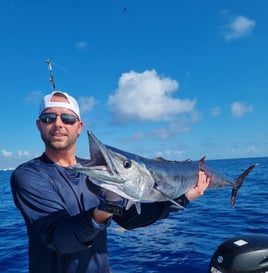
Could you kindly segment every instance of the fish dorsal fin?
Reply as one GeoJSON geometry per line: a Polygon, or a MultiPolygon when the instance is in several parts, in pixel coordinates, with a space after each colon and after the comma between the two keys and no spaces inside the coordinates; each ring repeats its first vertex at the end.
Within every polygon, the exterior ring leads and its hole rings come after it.
{"type": "Polygon", "coordinates": [[[176,163],[189,163],[193,161],[191,159],[181,160],[183,161],[169,160],[162,157],[157,157],[152,160],[154,160],[163,162],[176,163]]]}
{"type": "Polygon", "coordinates": [[[97,165],[106,165],[109,171],[113,174],[118,173],[118,172],[114,164],[112,159],[110,158],[108,150],[108,147],[101,142],[91,131],[88,131],[88,137],[90,144],[90,152],[91,160],[95,161],[99,164],[97,165]]]}
{"type": "Polygon", "coordinates": [[[99,164],[97,165],[105,165],[106,163],[106,161],[101,149],[102,145],[98,140],[93,134],[92,132],[88,131],[88,135],[90,151],[90,156],[91,160],[99,164]]]}
{"type": "Polygon", "coordinates": [[[162,157],[157,157],[155,158],[154,159],[154,160],[161,161],[168,161],[162,157]]]}

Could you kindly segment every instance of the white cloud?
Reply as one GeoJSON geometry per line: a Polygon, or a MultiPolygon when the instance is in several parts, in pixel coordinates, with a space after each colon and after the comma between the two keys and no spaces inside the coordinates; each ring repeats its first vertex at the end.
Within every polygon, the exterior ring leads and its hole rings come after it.
{"type": "Polygon", "coordinates": [[[237,17],[232,17],[229,21],[223,28],[224,36],[225,40],[232,40],[242,38],[248,36],[252,31],[256,24],[255,21],[248,18],[244,16],[235,16],[237,17]]]}
{"type": "Polygon", "coordinates": [[[216,106],[212,108],[211,107],[211,112],[212,116],[219,116],[221,113],[221,108],[217,106],[216,106]]]}
{"type": "Polygon", "coordinates": [[[94,106],[98,103],[95,99],[94,97],[80,97],[78,100],[79,105],[81,113],[82,113],[92,110],[94,106]]]}
{"type": "Polygon", "coordinates": [[[31,153],[29,151],[25,150],[18,150],[17,153],[19,157],[27,157],[31,156],[31,153]]]}
{"type": "Polygon", "coordinates": [[[12,156],[12,152],[8,151],[4,149],[3,150],[2,148],[1,153],[4,157],[11,157],[12,156]]]}
{"type": "Polygon", "coordinates": [[[140,73],[133,71],[122,74],[119,80],[118,88],[113,95],[109,96],[108,103],[113,114],[114,121],[121,122],[126,122],[131,119],[136,120],[151,121],[164,120],[168,120],[178,114],[192,112],[196,103],[196,100],[172,98],[171,94],[175,92],[179,87],[178,82],[166,77],[160,77],[155,70],[147,71],[140,73]]]}
{"type": "Polygon", "coordinates": [[[253,106],[251,105],[245,104],[247,103],[238,102],[234,102],[231,106],[231,110],[232,116],[238,118],[243,117],[243,115],[247,113],[252,112],[253,108],[253,106]]]}
{"type": "Polygon", "coordinates": [[[40,90],[34,90],[36,91],[32,91],[31,94],[30,94],[24,98],[25,102],[30,104],[34,103],[35,104],[39,104],[41,100],[44,95],[40,90]]]}
{"type": "Polygon", "coordinates": [[[190,117],[190,121],[193,123],[197,122],[201,120],[202,120],[202,113],[199,111],[193,110],[191,113],[190,117]]]}
{"type": "Polygon", "coordinates": [[[88,43],[83,41],[78,42],[75,46],[76,48],[76,49],[80,50],[84,50],[87,49],[88,43]]]}

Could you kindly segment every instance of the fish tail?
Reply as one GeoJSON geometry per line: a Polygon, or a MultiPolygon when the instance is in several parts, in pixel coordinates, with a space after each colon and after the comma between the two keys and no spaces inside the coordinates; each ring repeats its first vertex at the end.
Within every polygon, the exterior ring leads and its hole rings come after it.
{"type": "Polygon", "coordinates": [[[257,162],[256,164],[252,165],[248,168],[237,178],[236,182],[236,186],[232,189],[231,200],[231,204],[232,208],[234,207],[238,191],[243,184],[244,180],[249,173],[257,166],[259,165],[257,162]]]}

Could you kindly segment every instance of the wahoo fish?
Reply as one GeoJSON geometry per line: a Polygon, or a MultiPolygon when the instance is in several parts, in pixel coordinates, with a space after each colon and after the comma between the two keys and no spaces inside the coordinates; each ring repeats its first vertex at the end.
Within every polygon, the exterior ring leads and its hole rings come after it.
{"type": "Polygon", "coordinates": [[[205,156],[197,161],[188,160],[182,161],[176,161],[166,160],[162,158],[149,159],[103,144],[92,132],[88,131],[90,154],[90,162],[86,165],[75,164],[69,167],[74,170],[88,175],[92,183],[102,188],[113,192],[128,200],[127,210],[131,205],[135,204],[138,214],[141,210],[140,203],[159,202],[170,201],[181,209],[181,205],[174,200],[178,198],[196,185],[199,171],[204,171],[206,175],[210,177],[210,183],[208,188],[212,189],[225,188],[232,188],[231,201],[231,206],[234,207],[238,190],[242,185],[245,178],[258,164],[251,165],[240,175],[236,179],[232,179],[212,169],[205,164],[205,156]]]}

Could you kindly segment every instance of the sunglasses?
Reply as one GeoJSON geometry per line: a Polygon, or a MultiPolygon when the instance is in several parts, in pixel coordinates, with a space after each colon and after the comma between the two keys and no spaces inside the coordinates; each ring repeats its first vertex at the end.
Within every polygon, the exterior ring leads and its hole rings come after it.
{"type": "Polygon", "coordinates": [[[60,115],[61,120],[64,124],[71,125],[73,125],[79,118],[76,116],[72,114],[63,113],[59,115],[59,114],[47,112],[46,113],[42,113],[39,117],[42,123],[50,124],[55,122],[58,115],[59,117],[60,115]]]}

